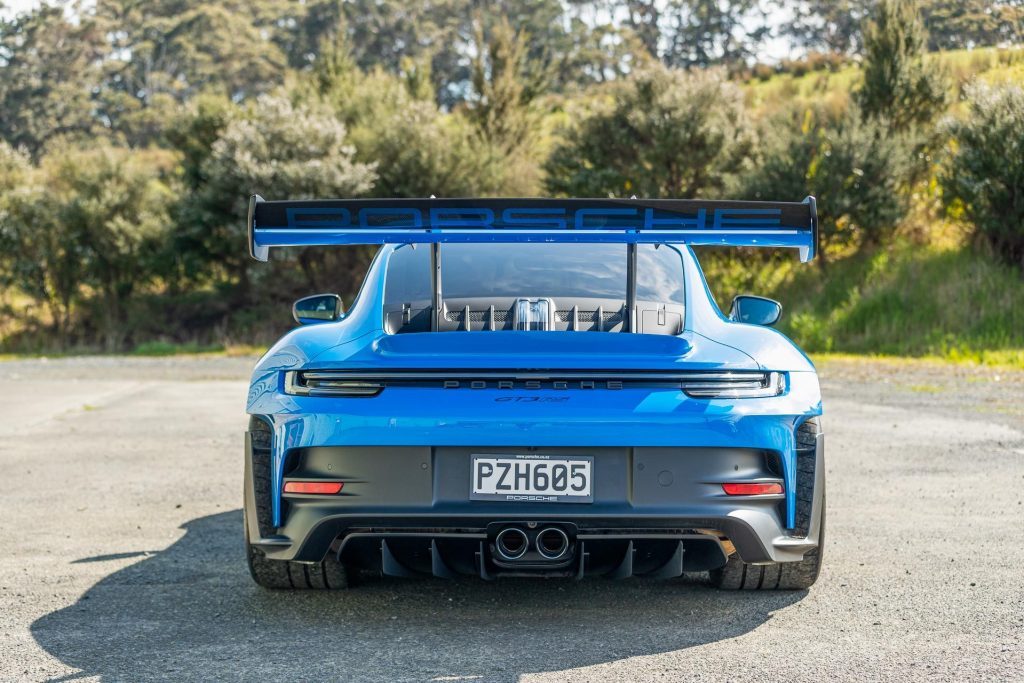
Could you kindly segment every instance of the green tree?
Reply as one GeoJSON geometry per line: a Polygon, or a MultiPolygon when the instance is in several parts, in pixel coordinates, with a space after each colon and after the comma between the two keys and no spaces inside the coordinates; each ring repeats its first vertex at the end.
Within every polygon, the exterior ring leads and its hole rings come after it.
{"type": "Polygon", "coordinates": [[[353,161],[354,148],[347,143],[345,126],[327,112],[294,105],[285,97],[264,96],[259,98],[241,115],[229,121],[214,144],[204,169],[208,185],[242,189],[234,201],[234,215],[244,216],[249,194],[259,190],[271,197],[306,198],[330,196],[359,196],[370,190],[376,177],[373,166],[353,161]]]}
{"type": "Polygon", "coordinates": [[[166,136],[172,147],[181,153],[183,180],[187,189],[192,192],[199,191],[206,181],[202,166],[210,156],[214,144],[219,138],[230,121],[240,115],[240,109],[225,96],[211,93],[203,93],[190,102],[188,108],[180,112],[168,123],[166,136]]]}
{"type": "MultiPolygon", "coordinates": [[[[249,259],[245,246],[245,219],[249,194],[257,193],[269,198],[357,197],[369,193],[376,179],[374,165],[357,162],[344,124],[326,110],[310,106],[295,106],[287,98],[279,96],[261,96],[229,119],[220,131],[198,171],[202,180],[195,194],[184,199],[179,214],[185,236],[196,249],[204,252],[209,267],[221,268],[229,281],[239,283],[238,294],[245,301],[251,294],[249,259]]],[[[266,278],[274,277],[270,269],[261,271],[266,278]]],[[[211,115],[199,109],[195,114],[200,117],[211,115]]]]}
{"type": "Polygon", "coordinates": [[[98,0],[95,11],[98,22],[105,27],[109,43],[103,64],[105,72],[102,88],[97,97],[100,115],[131,144],[146,144],[159,135],[163,124],[170,118],[177,105],[203,92],[217,92],[237,100],[268,92],[284,82],[287,58],[273,40],[282,25],[289,25],[292,8],[280,0],[192,2],[188,0],[158,0],[147,2],[131,0],[98,0]]]}
{"type": "Polygon", "coordinates": [[[489,41],[485,36],[482,22],[477,25],[477,53],[472,63],[473,95],[466,109],[468,115],[488,141],[508,155],[529,146],[535,141],[538,118],[533,102],[545,88],[547,80],[542,70],[533,68],[527,57],[527,39],[522,33],[516,33],[507,21],[501,21],[492,29],[489,41]]]}
{"type": "Polygon", "coordinates": [[[620,29],[615,24],[586,22],[581,16],[581,4],[570,0],[498,0],[490,11],[476,13],[484,21],[485,37],[505,23],[512,26],[525,44],[525,57],[534,75],[542,75],[545,91],[559,93],[573,91],[594,82],[625,73],[628,43],[623,41],[620,29]]]}
{"type": "Polygon", "coordinates": [[[1020,42],[1024,41],[1024,4],[1018,0],[995,2],[991,0],[922,0],[921,9],[924,25],[928,32],[928,46],[930,50],[949,50],[1020,42]]]}
{"type": "Polygon", "coordinates": [[[42,159],[41,169],[47,180],[47,198],[42,203],[53,219],[71,233],[83,256],[82,283],[96,292],[101,314],[100,326],[107,351],[118,351],[124,342],[127,305],[137,288],[153,278],[152,259],[172,228],[168,209],[175,194],[168,184],[176,159],[173,154],[158,150],[135,152],[118,148],[99,147],[86,150],[67,150],[42,159]]]}
{"type": "Polygon", "coordinates": [[[770,31],[758,15],[759,5],[758,0],[688,0],[684,2],[671,3],[673,10],[670,16],[668,40],[661,59],[670,67],[705,67],[715,65],[736,66],[755,56],[758,47],[770,31]]]}
{"type": "Polygon", "coordinates": [[[0,19],[0,112],[0,138],[38,158],[49,139],[59,136],[83,137],[96,133],[98,126],[92,114],[91,91],[98,84],[100,75],[96,65],[104,51],[103,33],[91,13],[82,7],[76,7],[78,21],[67,20],[63,5],[45,3],[33,11],[8,19],[0,19]]]}
{"type": "Polygon", "coordinates": [[[781,200],[796,201],[807,195],[814,195],[817,199],[823,248],[818,260],[824,268],[831,253],[852,247],[862,249],[877,245],[892,231],[908,210],[905,186],[907,174],[908,144],[898,137],[889,135],[884,123],[864,119],[853,109],[833,120],[821,111],[795,110],[780,115],[767,123],[758,163],[746,173],[740,184],[742,197],[753,200],[781,200]]]}
{"type": "Polygon", "coordinates": [[[175,161],[173,155],[160,151],[135,152],[101,145],[85,150],[71,148],[46,155],[24,178],[21,187],[7,197],[2,239],[9,248],[8,281],[48,307],[58,339],[65,343],[70,329],[73,304],[82,299],[85,286],[94,292],[99,314],[98,324],[108,351],[118,350],[123,342],[126,305],[138,286],[153,278],[150,258],[171,228],[168,210],[173,193],[165,181],[175,161]]]}
{"type": "Polygon", "coordinates": [[[25,156],[0,140],[0,285],[16,288],[46,308],[57,344],[64,345],[70,325],[71,302],[77,293],[83,264],[75,238],[68,226],[57,221],[44,204],[47,198],[46,181],[25,156]]]}
{"type": "Polygon", "coordinates": [[[389,108],[380,119],[362,124],[352,132],[366,158],[375,158],[379,171],[379,180],[372,194],[383,197],[472,196],[502,194],[507,169],[503,167],[506,158],[491,146],[464,116],[440,113],[433,102],[399,96],[396,101],[406,103],[389,108]]]}
{"type": "Polygon", "coordinates": [[[877,0],[773,0],[772,4],[779,9],[792,15],[778,27],[779,33],[792,39],[795,44],[809,50],[818,50],[843,54],[850,54],[860,51],[862,40],[862,25],[877,0]]]}
{"type": "Polygon", "coordinates": [[[952,120],[947,128],[952,140],[950,161],[940,177],[944,198],[951,212],[965,216],[992,245],[997,255],[1024,268],[1024,89],[1017,85],[1007,85],[999,88],[976,86],[969,90],[970,114],[965,120],[952,120]]]}
{"type": "Polygon", "coordinates": [[[379,67],[390,73],[399,73],[406,59],[416,63],[429,62],[435,86],[446,104],[451,104],[460,99],[462,94],[448,89],[451,84],[464,83],[468,77],[468,67],[461,52],[472,36],[470,25],[471,13],[469,0],[428,0],[412,3],[401,0],[353,0],[346,2],[324,0],[310,7],[310,16],[319,16],[318,23],[309,25],[305,39],[310,53],[317,54],[324,45],[344,44],[354,64],[366,72],[379,67]]]}
{"type": "MultiPolygon", "coordinates": [[[[927,47],[930,51],[959,49],[1008,43],[1019,43],[1024,37],[1024,4],[1017,0],[919,0],[920,11],[927,34],[927,47]]],[[[771,4],[791,16],[778,26],[779,33],[792,39],[796,44],[809,50],[820,50],[847,54],[860,52],[863,41],[863,24],[879,0],[772,0],[771,4]]]]}
{"type": "Polygon", "coordinates": [[[183,192],[181,200],[176,202],[172,210],[173,220],[178,227],[166,242],[157,264],[159,274],[167,284],[170,293],[177,295],[192,285],[204,286],[221,274],[212,267],[207,241],[209,236],[192,225],[208,226],[219,214],[219,207],[201,207],[189,200],[205,192],[207,180],[204,168],[214,145],[229,122],[240,114],[240,107],[229,100],[226,96],[212,93],[202,93],[182,108],[165,125],[165,137],[168,145],[179,153],[181,181],[183,192]]]}
{"type": "MultiPolygon", "coordinates": [[[[291,95],[298,101],[323,102],[346,127],[355,150],[355,160],[376,164],[378,177],[370,194],[376,197],[478,196],[499,194],[508,190],[504,184],[511,172],[504,155],[499,154],[463,114],[443,112],[437,105],[430,75],[430,60],[415,62],[406,60],[399,75],[392,74],[378,67],[365,74],[358,68],[342,43],[336,42],[324,47],[312,73],[291,95]]],[[[308,250],[303,253],[303,267],[308,288],[323,289],[318,283],[327,281],[344,292],[354,292],[373,252],[372,248],[354,248],[342,250],[308,250]]],[[[521,186],[522,176],[515,176],[509,186],[514,194],[521,186]]]]}
{"type": "Polygon", "coordinates": [[[865,116],[888,121],[895,130],[902,131],[916,125],[927,124],[946,108],[947,100],[947,89],[944,75],[937,65],[927,63],[923,57],[927,37],[915,0],[881,0],[865,30],[864,41],[864,70],[863,83],[857,93],[857,100],[865,116]]]}
{"type": "Polygon", "coordinates": [[[637,67],[639,62],[653,58],[642,46],[638,38],[615,23],[596,20],[594,4],[588,0],[568,0],[568,12],[565,20],[569,26],[563,42],[568,46],[560,53],[561,59],[555,61],[555,88],[564,92],[582,88],[594,83],[602,83],[622,77],[637,67]]]}
{"type": "Polygon", "coordinates": [[[339,41],[348,47],[353,62],[367,73],[379,67],[392,74],[403,74],[406,61],[429,64],[432,84],[439,104],[449,110],[471,97],[474,59],[480,27],[487,45],[493,40],[492,32],[506,22],[524,39],[526,60],[548,75],[548,90],[559,94],[625,74],[634,62],[632,51],[640,46],[618,24],[608,20],[606,0],[499,0],[483,3],[476,0],[432,0],[412,3],[395,0],[323,0],[306,3],[307,12],[294,23],[294,46],[287,48],[294,66],[316,66],[322,45],[339,41]]]}
{"type": "Polygon", "coordinates": [[[630,0],[623,2],[611,0],[572,3],[578,5],[589,5],[619,24],[622,29],[637,38],[642,50],[671,67],[705,67],[713,65],[736,65],[754,54],[758,45],[769,33],[762,19],[759,3],[755,0],[630,0]]]}
{"type": "Polygon", "coordinates": [[[471,120],[477,114],[469,114],[462,108],[455,112],[445,112],[436,105],[429,72],[429,62],[403,65],[403,74],[397,76],[378,68],[364,74],[356,65],[343,44],[336,43],[323,49],[321,59],[306,85],[314,93],[298,90],[292,95],[298,99],[318,98],[329,105],[349,130],[359,160],[377,163],[378,178],[373,190],[374,196],[389,197],[465,196],[507,194],[535,194],[537,170],[522,168],[526,162],[511,158],[471,120]]]}
{"type": "MultiPolygon", "coordinates": [[[[648,55],[655,57],[660,55],[662,40],[662,14],[665,9],[662,4],[654,0],[631,0],[625,4],[623,25],[634,35],[648,55]]],[[[602,3],[602,8],[609,17],[614,17],[618,3],[611,1],[602,3]]]]}
{"type": "Polygon", "coordinates": [[[573,196],[629,196],[689,198],[720,195],[748,161],[755,138],[745,113],[741,92],[718,71],[689,72],[653,67],[612,85],[608,93],[610,102],[595,104],[595,110],[565,132],[546,165],[548,191],[573,196]]]}

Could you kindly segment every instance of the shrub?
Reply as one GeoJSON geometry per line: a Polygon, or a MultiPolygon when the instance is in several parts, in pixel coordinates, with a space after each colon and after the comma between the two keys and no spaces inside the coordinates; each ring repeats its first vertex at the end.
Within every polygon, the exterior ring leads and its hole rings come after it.
{"type": "Polygon", "coordinates": [[[235,294],[239,301],[250,302],[253,289],[264,283],[271,292],[288,292],[289,279],[305,277],[310,288],[316,286],[324,251],[302,250],[299,261],[301,269],[287,268],[283,263],[252,271],[245,245],[245,218],[249,194],[258,193],[269,199],[327,197],[357,197],[369,193],[377,178],[375,164],[358,162],[345,125],[324,106],[293,105],[285,96],[262,96],[240,110],[229,110],[216,117],[198,110],[196,116],[212,119],[201,136],[194,132],[196,142],[216,136],[207,155],[198,161],[198,171],[204,181],[193,194],[182,198],[179,217],[182,228],[175,238],[187,246],[180,251],[202,259],[208,273],[223,268],[229,280],[239,283],[235,294]]]}
{"type": "Polygon", "coordinates": [[[817,198],[823,250],[820,257],[823,264],[830,248],[854,247],[861,248],[878,244],[907,212],[907,201],[903,186],[907,171],[907,146],[900,139],[889,134],[884,124],[862,118],[854,108],[834,120],[817,110],[792,111],[771,121],[762,137],[765,142],[760,163],[743,177],[741,184],[741,195],[754,200],[798,200],[811,193],[817,198]]]}
{"type": "Polygon", "coordinates": [[[821,71],[836,71],[847,64],[847,59],[842,53],[811,51],[801,59],[782,59],[776,69],[778,73],[787,73],[796,77],[800,77],[812,72],[821,71]]]}
{"type": "Polygon", "coordinates": [[[611,87],[613,101],[588,116],[578,125],[568,130],[546,165],[548,190],[571,196],[628,196],[689,198],[722,194],[735,173],[743,168],[753,148],[754,136],[744,110],[741,91],[719,71],[689,72],[651,67],[611,87]]]}
{"type": "Polygon", "coordinates": [[[924,57],[927,35],[915,0],[881,0],[864,34],[864,82],[856,96],[865,116],[886,119],[896,130],[905,130],[914,125],[930,123],[945,108],[947,91],[944,75],[935,62],[925,62],[924,57]]]}
{"type": "Polygon", "coordinates": [[[951,156],[947,167],[940,177],[945,202],[951,213],[964,215],[991,244],[999,256],[1024,268],[1024,88],[1014,85],[1006,85],[999,88],[980,86],[969,88],[970,115],[964,120],[952,120],[947,127],[952,139],[951,156]]]}
{"type": "Polygon", "coordinates": [[[25,171],[21,186],[6,197],[2,236],[7,255],[6,280],[49,308],[55,333],[62,342],[68,333],[72,304],[84,299],[83,288],[91,289],[97,321],[108,351],[117,350],[122,343],[126,304],[140,286],[153,279],[153,257],[170,229],[168,209],[174,192],[168,184],[175,155],[159,150],[136,151],[102,145],[87,149],[64,149],[44,156],[38,168],[25,171]]]}
{"type": "Polygon", "coordinates": [[[375,164],[378,176],[372,190],[372,196],[383,197],[473,196],[506,194],[528,196],[537,193],[536,168],[521,172],[522,150],[508,150],[484,134],[473,120],[482,114],[479,110],[466,115],[465,108],[448,113],[439,108],[430,81],[429,64],[407,62],[404,78],[378,69],[365,73],[356,67],[343,45],[329,46],[316,70],[294,90],[293,97],[324,102],[345,125],[356,151],[356,160],[375,164]]]}

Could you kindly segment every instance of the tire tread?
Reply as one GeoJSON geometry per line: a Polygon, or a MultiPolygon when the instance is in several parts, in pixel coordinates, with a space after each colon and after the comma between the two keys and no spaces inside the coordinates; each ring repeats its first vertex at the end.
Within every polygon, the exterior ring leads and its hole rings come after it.
{"type": "MultiPolygon", "coordinates": [[[[344,566],[335,558],[329,556],[319,563],[303,563],[267,558],[263,551],[249,542],[248,528],[246,524],[245,537],[248,564],[252,578],[261,587],[269,589],[305,589],[340,590],[348,587],[348,577],[344,566]]],[[[256,504],[257,522],[261,535],[271,535],[276,531],[272,525],[272,513],[270,508],[271,492],[271,449],[272,433],[266,422],[254,417],[250,422],[250,440],[252,444],[252,471],[256,504]]]]}
{"type": "MultiPolygon", "coordinates": [[[[822,514],[818,547],[808,551],[800,561],[759,565],[745,564],[735,552],[729,557],[725,566],[710,572],[710,579],[713,586],[725,590],[804,590],[814,584],[819,576],[825,535],[824,491],[822,497],[822,514]]],[[[815,478],[817,436],[821,430],[818,418],[811,418],[800,425],[796,432],[797,450],[796,535],[806,536],[810,528],[815,478]]]]}

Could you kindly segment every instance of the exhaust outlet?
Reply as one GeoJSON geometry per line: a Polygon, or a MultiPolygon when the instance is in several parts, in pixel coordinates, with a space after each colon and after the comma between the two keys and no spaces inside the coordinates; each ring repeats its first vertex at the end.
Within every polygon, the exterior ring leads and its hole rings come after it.
{"type": "Polygon", "coordinates": [[[569,539],[565,532],[556,527],[549,527],[540,531],[536,537],[536,548],[538,553],[547,560],[555,560],[559,559],[565,555],[569,548],[569,539]]]}
{"type": "Polygon", "coordinates": [[[527,552],[529,545],[528,538],[525,532],[518,528],[514,527],[507,527],[498,534],[495,540],[495,546],[498,553],[503,559],[510,561],[519,559],[527,552]]]}

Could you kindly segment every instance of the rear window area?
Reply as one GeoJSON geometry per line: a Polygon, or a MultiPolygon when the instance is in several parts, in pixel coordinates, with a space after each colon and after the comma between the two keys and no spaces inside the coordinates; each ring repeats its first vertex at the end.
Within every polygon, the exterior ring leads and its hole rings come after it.
{"type": "MultiPolygon", "coordinates": [[[[505,298],[509,297],[598,298],[626,301],[627,255],[625,244],[526,244],[446,244],[441,247],[442,291],[444,298],[505,298]]],[[[637,262],[637,299],[684,305],[682,261],[679,252],[672,246],[638,245],[637,262]]],[[[415,249],[407,245],[397,249],[390,258],[385,287],[386,305],[431,300],[430,246],[418,245],[415,249]]]]}
{"type": "Polygon", "coordinates": [[[679,334],[682,326],[684,301],[683,257],[677,248],[667,245],[642,244],[637,247],[636,308],[633,316],[627,309],[628,251],[626,244],[599,244],[531,243],[513,244],[447,243],[440,246],[442,311],[434,316],[431,279],[431,245],[400,245],[389,257],[385,285],[385,328],[391,333],[431,331],[447,331],[491,331],[521,329],[679,334]],[[528,325],[523,324],[526,303],[537,304],[528,325]]]}

